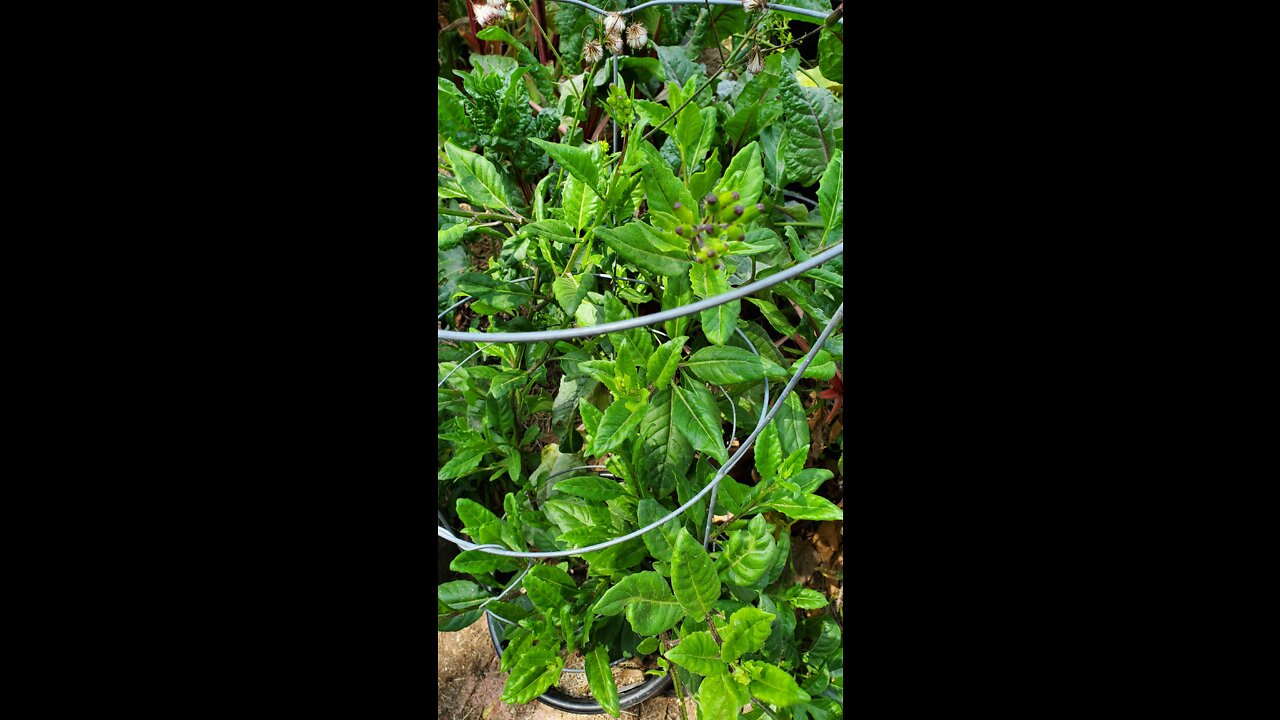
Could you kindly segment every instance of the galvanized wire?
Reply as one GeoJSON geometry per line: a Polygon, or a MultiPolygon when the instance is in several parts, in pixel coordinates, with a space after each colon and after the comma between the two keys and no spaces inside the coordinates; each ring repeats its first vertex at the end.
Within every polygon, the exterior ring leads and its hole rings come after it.
{"type": "MultiPolygon", "coordinates": [[[[621,10],[616,12],[625,16],[645,8],[653,6],[668,5],[705,4],[742,7],[741,0],[654,0],[634,7],[621,10]]],[[[817,19],[825,20],[832,14],[819,11],[772,3],[768,3],[765,9],[770,9],[797,14],[817,19]]],[[[581,0],[549,0],[578,6],[603,15],[612,12],[600,8],[581,0]]],[[[843,17],[837,21],[843,25],[843,17]]]]}

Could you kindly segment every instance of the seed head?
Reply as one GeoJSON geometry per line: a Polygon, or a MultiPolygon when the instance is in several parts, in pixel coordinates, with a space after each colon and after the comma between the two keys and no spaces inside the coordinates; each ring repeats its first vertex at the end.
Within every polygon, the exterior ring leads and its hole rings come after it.
{"type": "Polygon", "coordinates": [[[752,52],[749,58],[745,69],[752,74],[758,74],[764,69],[764,60],[759,48],[757,46],[752,52]]]}
{"type": "Polygon", "coordinates": [[[506,15],[505,7],[498,7],[491,5],[473,5],[473,9],[476,22],[483,27],[487,27],[493,24],[506,15]]]}
{"type": "Polygon", "coordinates": [[[647,30],[641,23],[635,23],[627,27],[626,32],[626,37],[628,45],[634,49],[640,49],[646,46],[647,38],[647,30]]]}
{"type": "Polygon", "coordinates": [[[603,57],[603,50],[599,41],[593,39],[587,41],[583,47],[583,61],[588,64],[593,64],[600,61],[603,57]]]}
{"type": "Polygon", "coordinates": [[[763,9],[767,6],[765,0],[742,0],[742,4],[744,11],[749,13],[758,10],[763,9]]]}
{"type": "Polygon", "coordinates": [[[607,47],[612,54],[617,55],[623,54],[624,50],[624,44],[621,34],[610,33],[606,35],[605,42],[607,47]]]}
{"type": "Polygon", "coordinates": [[[622,35],[626,27],[626,22],[620,13],[612,12],[607,14],[604,22],[606,33],[622,35]]]}

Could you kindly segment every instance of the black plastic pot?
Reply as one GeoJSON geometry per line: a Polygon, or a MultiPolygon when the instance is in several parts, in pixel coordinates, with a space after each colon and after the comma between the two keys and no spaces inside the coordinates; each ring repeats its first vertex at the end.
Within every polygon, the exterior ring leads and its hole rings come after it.
{"type": "MultiPolygon", "coordinates": [[[[537,698],[539,702],[564,712],[584,715],[605,714],[605,710],[594,700],[572,697],[557,690],[553,687],[537,698]]],[[[651,677],[639,686],[619,692],[619,709],[626,709],[639,704],[665,690],[672,682],[669,674],[658,677],[651,677]]],[[[486,612],[486,619],[496,654],[501,658],[503,651],[496,623],[492,615],[486,612]]]]}

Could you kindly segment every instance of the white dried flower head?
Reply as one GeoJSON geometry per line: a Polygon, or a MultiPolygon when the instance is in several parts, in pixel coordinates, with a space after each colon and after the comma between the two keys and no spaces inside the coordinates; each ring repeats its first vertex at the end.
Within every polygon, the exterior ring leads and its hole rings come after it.
{"type": "Polygon", "coordinates": [[[494,7],[490,5],[473,5],[473,9],[476,22],[482,27],[487,27],[493,24],[505,15],[505,11],[494,7]]]}
{"type": "Polygon", "coordinates": [[[634,49],[640,49],[644,47],[647,41],[647,30],[641,23],[634,23],[627,27],[626,35],[628,45],[634,49]]]}
{"type": "Polygon", "coordinates": [[[607,14],[604,22],[606,33],[613,34],[622,34],[626,27],[626,22],[620,13],[612,12],[607,14]]]}
{"type": "Polygon", "coordinates": [[[753,74],[758,74],[764,69],[764,62],[762,54],[758,46],[752,50],[746,67],[747,71],[753,74]]]}
{"type": "Polygon", "coordinates": [[[485,0],[485,4],[497,8],[505,10],[507,5],[507,0],[485,0]]]}
{"type": "Polygon", "coordinates": [[[606,46],[613,55],[622,55],[624,51],[624,43],[621,35],[612,33],[606,34],[605,42],[606,46]]]}
{"type": "Polygon", "coordinates": [[[603,52],[601,44],[599,41],[593,39],[587,41],[583,47],[583,61],[588,64],[593,64],[600,61],[603,57],[603,52]]]}
{"type": "Polygon", "coordinates": [[[766,4],[765,0],[742,0],[743,10],[749,13],[757,10],[761,10],[765,8],[766,4]]]}

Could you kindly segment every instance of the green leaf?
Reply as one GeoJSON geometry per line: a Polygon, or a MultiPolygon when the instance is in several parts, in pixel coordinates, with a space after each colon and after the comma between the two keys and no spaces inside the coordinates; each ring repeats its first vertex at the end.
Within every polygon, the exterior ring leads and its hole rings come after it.
{"type": "Polygon", "coordinates": [[[777,376],[784,371],[774,363],[743,349],[729,346],[722,347],[708,346],[693,354],[685,363],[685,367],[701,379],[720,385],[732,384],[763,379],[766,375],[777,376]]]}
{"type": "Polygon", "coordinates": [[[738,682],[727,672],[706,676],[700,684],[698,692],[698,719],[719,720],[739,717],[741,708],[750,701],[750,692],[747,687],[738,682]]]}
{"type": "Polygon", "coordinates": [[[758,142],[753,141],[739,150],[735,155],[723,175],[714,192],[720,193],[737,191],[740,195],[739,203],[745,207],[757,204],[763,191],[764,183],[764,172],[762,166],[762,156],[758,142]]]}
{"type": "Polygon", "coordinates": [[[838,83],[844,83],[843,66],[843,26],[835,25],[823,30],[819,38],[818,49],[819,68],[825,77],[838,83]]]}
{"type": "Polygon", "coordinates": [[[842,151],[836,149],[821,179],[818,194],[819,207],[824,221],[824,231],[819,245],[825,244],[826,238],[833,228],[843,225],[844,172],[842,151]]]}
{"type": "Polygon", "coordinates": [[[438,600],[451,609],[460,610],[474,608],[489,598],[489,594],[481,587],[473,582],[460,580],[445,583],[438,586],[438,600]]]}
{"type": "Polygon", "coordinates": [[[741,586],[751,586],[763,577],[772,564],[776,543],[769,531],[769,527],[763,515],[756,515],[749,523],[747,529],[730,532],[719,561],[721,579],[731,584],[741,586]]]}
{"type": "Polygon", "coordinates": [[[557,611],[566,604],[566,598],[576,595],[577,587],[572,578],[561,568],[549,565],[535,565],[525,576],[522,581],[529,599],[535,607],[547,613],[557,611]]]}
{"type": "Polygon", "coordinates": [[[448,250],[458,245],[471,227],[470,221],[465,221],[460,223],[449,225],[438,231],[438,250],[448,250]]]}
{"type": "Polygon", "coordinates": [[[717,148],[706,162],[703,170],[691,175],[689,179],[689,190],[692,197],[703,197],[712,190],[713,184],[720,179],[723,168],[718,159],[719,152],[717,148]]]}
{"type": "Polygon", "coordinates": [[[585,396],[579,400],[578,407],[587,435],[594,437],[602,417],[602,412],[588,401],[585,396]]]}
{"type": "Polygon", "coordinates": [[[607,650],[603,645],[598,645],[589,653],[585,657],[585,669],[590,689],[593,696],[610,715],[616,718],[620,717],[619,700],[617,690],[609,664],[607,650]]]}
{"type": "Polygon", "coordinates": [[[497,280],[483,273],[466,273],[459,278],[458,287],[460,291],[472,296],[494,308],[494,312],[513,310],[526,304],[533,296],[532,290],[523,283],[511,283],[497,280]]]}
{"type": "Polygon", "coordinates": [[[528,139],[541,148],[562,167],[574,177],[583,182],[589,188],[599,196],[599,192],[595,189],[600,185],[599,170],[591,154],[587,150],[567,145],[557,144],[534,138],[528,139]]]}
{"type": "Polygon", "coordinates": [[[658,638],[650,637],[644,639],[638,644],[636,649],[639,654],[643,655],[651,653],[658,648],[658,638]]]}
{"type": "Polygon", "coordinates": [[[807,692],[801,689],[790,674],[773,665],[758,661],[748,661],[743,665],[751,675],[750,694],[768,703],[783,707],[811,699],[807,692]]]}
{"type": "Polygon", "coordinates": [[[564,276],[558,277],[552,282],[553,293],[558,303],[567,314],[571,315],[575,313],[581,302],[595,286],[595,278],[590,272],[575,276],[564,276]]]}
{"type": "MultiPolygon", "coordinates": [[[[649,210],[674,214],[673,203],[679,202],[692,213],[697,211],[694,199],[682,182],[677,179],[666,162],[648,141],[639,144],[640,151],[645,155],[645,168],[642,174],[649,210]]],[[[665,129],[672,129],[669,123],[665,129]]]]}
{"type": "Polygon", "coordinates": [[[829,91],[821,88],[800,86],[794,76],[788,75],[780,79],[779,98],[787,116],[778,151],[785,159],[786,165],[781,184],[786,185],[796,182],[806,187],[818,181],[830,162],[836,150],[835,128],[843,123],[842,110],[829,91]]]}
{"type": "MultiPolygon", "coordinates": [[[[834,377],[836,370],[834,360],[829,353],[824,350],[819,350],[814,359],[806,369],[803,377],[824,380],[830,380],[834,377]]],[[[789,375],[795,373],[803,359],[796,361],[788,371],[789,375]]]]}
{"type": "Polygon", "coordinates": [[[630,575],[608,590],[595,606],[595,612],[602,615],[615,615],[625,610],[627,619],[636,633],[645,636],[656,635],[674,626],[686,614],[674,597],[665,580],[657,572],[647,571],[630,575]]]}
{"type": "Polygon", "coordinates": [[[747,298],[747,300],[759,307],[762,313],[771,326],[781,334],[789,336],[796,333],[796,329],[787,320],[778,307],[771,302],[754,298],[747,298]]]}
{"type": "Polygon", "coordinates": [[[795,607],[803,609],[817,609],[825,606],[829,604],[827,598],[817,591],[797,585],[787,589],[781,597],[789,602],[795,607]]]}
{"type": "Polygon", "coordinates": [[[647,375],[649,382],[653,385],[655,390],[661,390],[669,385],[677,369],[682,356],[681,352],[688,338],[687,336],[679,336],[661,344],[650,357],[647,364],[647,375]]]}
{"type": "Polygon", "coordinates": [[[601,504],[590,503],[578,498],[563,496],[547,500],[543,505],[546,517],[554,523],[565,533],[583,526],[606,526],[611,524],[609,509],[601,504]]]}
{"type": "Polygon", "coordinates": [[[563,189],[563,211],[565,220],[578,232],[588,228],[592,223],[594,216],[602,201],[593,190],[587,188],[586,184],[571,175],[565,182],[563,189]]]}
{"type": "Polygon", "coordinates": [[[564,668],[564,659],[558,656],[556,650],[544,645],[539,645],[526,651],[517,661],[508,678],[503,690],[501,701],[510,704],[523,704],[529,702],[543,693],[557,681],[564,668]]]}
{"type": "MultiPolygon", "coordinates": [[[[678,531],[680,527],[678,520],[673,519],[642,535],[642,539],[652,555],[662,561],[671,562],[678,531]]],[[[656,501],[650,498],[646,498],[639,501],[637,508],[637,517],[639,525],[644,527],[666,515],[670,512],[656,501]]]]}
{"type": "Polygon", "coordinates": [[[459,183],[463,190],[474,204],[490,208],[498,208],[512,211],[499,171],[493,163],[484,157],[446,142],[445,149],[459,183]]]}
{"type": "Polygon", "coordinates": [[[460,572],[478,575],[500,569],[509,571],[517,569],[519,565],[511,558],[493,554],[480,550],[463,551],[452,560],[449,567],[456,572],[460,572]]]}
{"type": "Polygon", "coordinates": [[[810,445],[810,431],[803,406],[796,391],[792,391],[773,419],[777,424],[783,453],[788,455],[800,447],[804,447],[810,445]]]}
{"type": "Polygon", "coordinates": [[[841,631],[837,623],[829,618],[823,618],[822,628],[819,636],[807,654],[807,661],[814,665],[819,665],[825,662],[841,645],[841,631]]]}
{"type": "MultiPolygon", "coordinates": [[[[690,279],[686,274],[667,276],[661,306],[664,311],[686,305],[693,301],[693,296],[690,279]]],[[[664,329],[668,336],[672,337],[681,336],[691,319],[687,316],[664,322],[664,329]]]]}
{"type": "Polygon", "coordinates": [[[770,483],[777,477],[778,469],[782,461],[780,440],[779,440],[776,425],[771,422],[761,432],[757,439],[754,453],[755,465],[763,483],[770,483]]]}
{"type": "Polygon", "coordinates": [[[716,135],[717,110],[713,108],[703,108],[700,112],[702,124],[702,129],[697,138],[697,143],[693,147],[692,153],[688,153],[686,159],[691,170],[699,165],[706,156],[713,142],[716,135]]]}
{"type": "Polygon", "coordinates": [[[674,386],[668,384],[653,395],[639,427],[640,442],[636,448],[636,464],[643,474],[651,479],[653,490],[658,497],[664,497],[670,494],[678,479],[686,475],[693,457],[693,448],[677,426],[674,410],[674,386]]]}
{"type": "Polygon", "coordinates": [[[665,655],[668,659],[699,675],[707,676],[727,672],[727,666],[720,658],[720,649],[709,631],[699,631],[684,637],[678,646],[667,651],[665,655]]]}
{"type": "Polygon", "coordinates": [[[719,599],[721,588],[713,562],[707,552],[698,541],[694,539],[686,529],[680,528],[677,534],[672,561],[671,584],[677,599],[688,615],[696,620],[701,620],[712,608],[714,602],[719,599]]]}
{"type": "Polygon", "coordinates": [[[598,456],[613,451],[622,446],[625,441],[633,437],[632,431],[637,427],[645,415],[647,409],[648,391],[642,389],[639,397],[620,397],[613,402],[603,415],[592,443],[592,453],[598,456]]]}
{"type": "Polygon", "coordinates": [[[843,511],[829,500],[812,494],[790,492],[778,487],[769,498],[768,506],[787,515],[793,519],[816,520],[844,520],[843,511]]]}
{"type": "Polygon", "coordinates": [[[610,531],[605,528],[597,526],[589,526],[585,525],[557,536],[557,540],[570,547],[578,548],[593,545],[609,539],[613,536],[610,531]]]}
{"type": "Polygon", "coordinates": [[[730,619],[729,627],[721,633],[723,644],[721,651],[722,656],[726,662],[731,662],[743,656],[762,648],[771,631],[771,626],[775,615],[750,606],[746,606],[734,612],[730,619]]]}
{"type": "Polygon", "coordinates": [[[673,387],[674,395],[672,416],[680,433],[685,437],[694,448],[723,463],[728,459],[723,437],[722,423],[719,410],[709,391],[700,383],[687,383],[685,388],[673,387]]]}
{"type": "Polygon", "coordinates": [[[692,61],[689,57],[688,47],[681,45],[676,46],[655,46],[659,61],[667,79],[678,84],[683,85],[690,77],[705,78],[705,67],[692,61]]]}
{"type": "MultiPolygon", "coordinates": [[[[502,653],[499,666],[501,672],[510,672],[515,666],[517,662],[533,644],[536,638],[533,634],[520,628],[515,628],[515,635],[510,641],[502,653]]],[[[515,619],[505,615],[509,619],[515,619]]]]}
{"type": "Polygon", "coordinates": [[[550,241],[568,244],[578,243],[579,238],[573,227],[561,220],[549,219],[527,224],[521,228],[520,234],[536,237],[543,237],[550,241]]]}
{"type": "Polygon", "coordinates": [[[456,502],[456,513],[464,525],[463,531],[470,536],[479,544],[495,544],[501,542],[501,533],[502,521],[488,509],[471,500],[464,498],[459,498],[456,502]]]}
{"type": "MultiPolygon", "coordinates": [[[[734,327],[740,312],[741,300],[735,300],[701,312],[700,317],[708,341],[716,345],[723,345],[732,336],[734,327]]],[[[705,263],[690,263],[689,276],[694,295],[703,299],[708,299],[728,292],[729,288],[725,269],[717,270],[705,263]]]]}
{"type": "Polygon", "coordinates": [[[695,103],[687,106],[682,110],[675,124],[675,138],[681,149],[685,162],[686,167],[681,170],[685,174],[689,174],[690,168],[696,165],[701,159],[693,156],[694,151],[697,147],[703,130],[703,119],[699,107],[695,103]]]}
{"type": "Polygon", "coordinates": [[[810,468],[799,471],[790,480],[797,485],[802,493],[813,493],[817,491],[824,482],[834,477],[834,472],[823,468],[810,468]]]}
{"type": "Polygon", "coordinates": [[[484,448],[476,449],[472,447],[468,447],[459,450],[456,455],[438,470],[438,479],[445,480],[460,477],[467,474],[476,468],[488,450],[484,448]]]}
{"type": "Polygon", "coordinates": [[[666,276],[670,276],[688,273],[690,261],[665,254],[654,247],[640,227],[642,223],[632,222],[618,228],[597,227],[593,232],[624,259],[645,270],[666,276]]]}
{"type": "Polygon", "coordinates": [[[559,491],[590,500],[605,501],[625,494],[624,488],[616,481],[596,476],[584,476],[558,481],[555,486],[559,491]]]}

